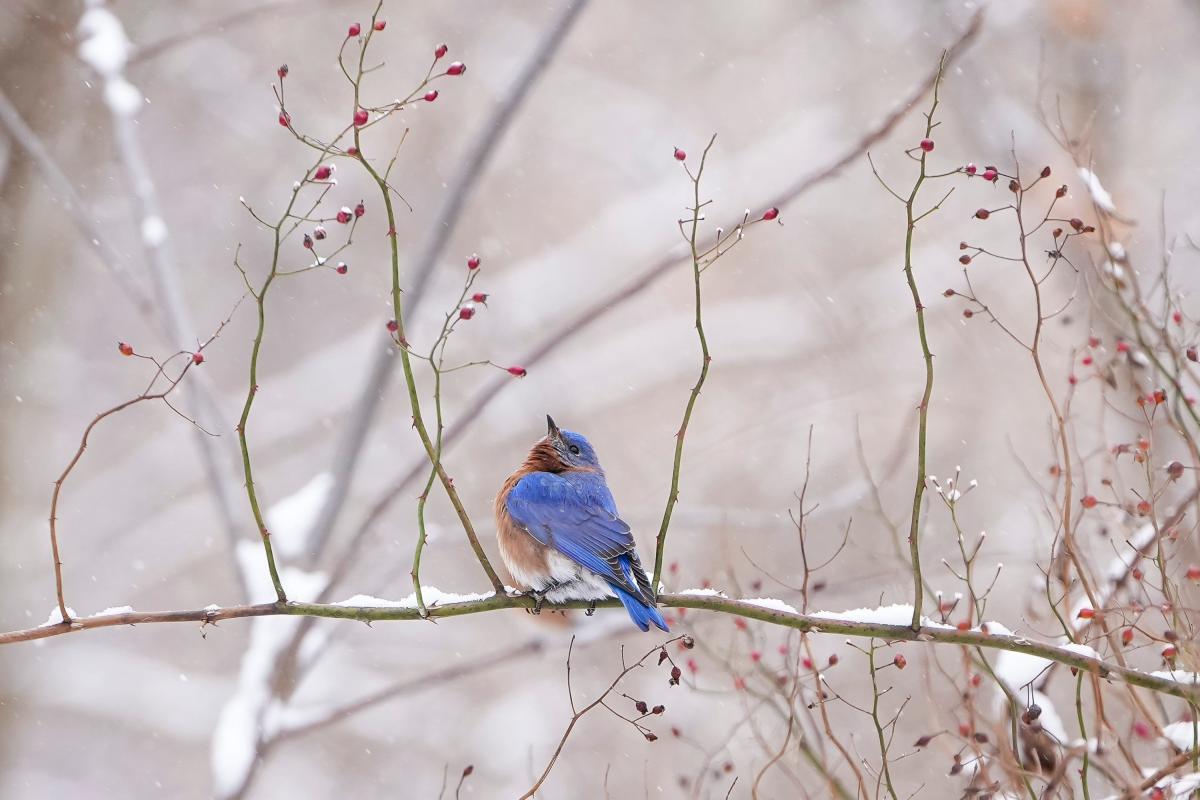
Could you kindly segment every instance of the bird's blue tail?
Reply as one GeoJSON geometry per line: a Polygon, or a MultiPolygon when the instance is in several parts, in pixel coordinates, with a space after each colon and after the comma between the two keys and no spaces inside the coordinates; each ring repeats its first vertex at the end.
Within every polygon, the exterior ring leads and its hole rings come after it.
{"type": "MultiPolygon", "coordinates": [[[[664,632],[669,632],[668,625],[656,606],[647,602],[643,597],[631,594],[619,586],[609,584],[624,606],[634,623],[643,631],[648,631],[651,622],[664,632]]],[[[633,581],[633,566],[628,558],[621,558],[621,564],[622,568],[628,578],[633,581]]]]}
{"type": "Polygon", "coordinates": [[[613,590],[624,606],[634,623],[643,631],[648,631],[651,623],[665,632],[669,632],[669,628],[663,616],[655,606],[647,604],[642,598],[633,596],[621,588],[613,586],[613,590]]]}

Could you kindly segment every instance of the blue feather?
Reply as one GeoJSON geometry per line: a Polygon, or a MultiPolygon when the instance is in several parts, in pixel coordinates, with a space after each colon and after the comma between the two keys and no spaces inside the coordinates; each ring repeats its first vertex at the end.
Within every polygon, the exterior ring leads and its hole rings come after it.
{"type": "Polygon", "coordinates": [[[665,631],[670,630],[656,606],[653,591],[637,556],[634,540],[628,525],[617,516],[615,504],[600,472],[586,471],[566,471],[562,473],[532,472],[521,478],[505,498],[505,506],[513,520],[543,545],[550,547],[585,569],[604,579],[625,607],[633,621],[645,632],[651,623],[665,631]]]}

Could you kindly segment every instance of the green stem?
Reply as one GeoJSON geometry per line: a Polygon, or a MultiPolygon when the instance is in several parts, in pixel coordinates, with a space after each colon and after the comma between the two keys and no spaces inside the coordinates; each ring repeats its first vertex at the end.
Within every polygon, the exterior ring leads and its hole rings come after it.
{"type": "MultiPolygon", "coordinates": [[[[1180,698],[1190,703],[1200,703],[1200,684],[1186,683],[1142,672],[1053,644],[1031,640],[1023,636],[988,634],[976,629],[962,631],[948,626],[932,625],[913,632],[910,626],[833,618],[768,608],[754,603],[714,595],[664,594],[658,598],[663,606],[723,613],[805,632],[849,637],[969,646],[1028,654],[1092,673],[1105,680],[1116,681],[1180,698]]],[[[210,624],[236,618],[281,615],[350,619],[366,622],[423,619],[415,606],[361,607],[330,604],[290,602],[284,606],[276,603],[167,612],[130,612],[78,618],[70,622],[0,633],[0,645],[40,639],[94,628],[172,622],[202,622],[210,624]]],[[[533,608],[533,597],[496,594],[473,600],[440,604],[427,610],[430,617],[446,618],[512,608],[533,608]]],[[[585,609],[591,605],[589,601],[576,601],[543,606],[547,609],[585,609]]],[[[621,608],[616,599],[596,602],[598,608],[621,608]]]]}
{"type": "Polygon", "coordinates": [[[708,154],[715,141],[715,134],[704,149],[697,172],[693,180],[693,193],[694,201],[689,240],[693,270],[695,327],[700,345],[702,360],[699,376],[690,393],[681,424],[677,432],[670,489],[656,541],[655,562],[651,587],[657,594],[662,572],[666,538],[675,506],[678,500],[681,469],[685,435],[700,392],[708,375],[711,359],[703,326],[701,284],[701,258],[697,244],[701,205],[700,200],[700,182],[708,154]]]}
{"type": "Polygon", "coordinates": [[[1080,779],[1085,800],[1090,800],[1090,791],[1088,775],[1090,764],[1090,757],[1087,744],[1088,736],[1082,701],[1082,684],[1085,674],[1081,672],[1077,675],[1076,686],[1076,708],[1081,737],[1084,742],[1080,779]]]}
{"type": "MultiPolygon", "coordinates": [[[[925,308],[921,300],[913,269],[913,243],[916,224],[923,215],[915,215],[914,208],[919,191],[926,178],[926,153],[922,150],[919,175],[905,203],[906,219],[906,232],[904,262],[904,273],[915,307],[919,340],[925,368],[925,386],[920,404],[917,443],[917,466],[908,539],[913,576],[914,596],[911,627],[914,631],[920,628],[924,589],[919,550],[920,512],[927,480],[926,459],[928,416],[934,381],[933,356],[929,348],[925,319],[925,308]]],[[[926,139],[931,136],[934,125],[933,119],[939,100],[939,88],[947,55],[944,51],[934,84],[932,105],[926,117],[926,139]]]]}
{"type": "Polygon", "coordinates": [[[476,557],[496,592],[500,594],[504,592],[504,585],[492,567],[480,543],[468,514],[455,488],[440,459],[440,453],[429,433],[422,415],[421,406],[410,355],[403,343],[407,341],[400,284],[398,237],[396,233],[396,222],[390,187],[385,178],[380,175],[362,153],[359,132],[355,130],[355,140],[360,152],[360,162],[378,186],[383,199],[389,228],[393,311],[397,327],[396,336],[402,344],[399,348],[402,369],[408,394],[414,427],[437,475],[462,525],[476,557]]]}
{"type": "Polygon", "coordinates": [[[278,572],[269,533],[259,501],[253,476],[251,458],[247,436],[247,425],[258,390],[257,370],[266,325],[265,308],[266,296],[278,273],[279,259],[283,238],[281,229],[295,204],[300,191],[294,190],[290,201],[280,221],[275,225],[271,269],[260,288],[254,295],[257,305],[257,327],[253,343],[249,366],[249,386],[237,427],[238,440],[241,452],[246,491],[253,516],[261,538],[271,579],[279,603],[287,603],[287,597],[278,572]]]}
{"type": "Polygon", "coordinates": [[[888,755],[888,745],[878,713],[880,696],[877,680],[877,671],[874,659],[875,649],[873,640],[867,651],[869,669],[873,693],[871,715],[877,734],[881,756],[881,764],[882,774],[889,796],[894,800],[898,800],[891,778],[888,755]]]}

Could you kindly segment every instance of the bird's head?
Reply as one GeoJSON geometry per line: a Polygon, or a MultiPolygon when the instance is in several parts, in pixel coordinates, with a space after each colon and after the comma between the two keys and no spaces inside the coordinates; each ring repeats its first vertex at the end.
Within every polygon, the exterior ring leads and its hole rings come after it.
{"type": "Polygon", "coordinates": [[[548,431],[546,437],[535,446],[535,453],[540,456],[543,462],[551,461],[556,462],[557,470],[576,469],[585,469],[600,470],[600,464],[594,449],[583,435],[560,429],[551,417],[547,416],[548,431]]]}

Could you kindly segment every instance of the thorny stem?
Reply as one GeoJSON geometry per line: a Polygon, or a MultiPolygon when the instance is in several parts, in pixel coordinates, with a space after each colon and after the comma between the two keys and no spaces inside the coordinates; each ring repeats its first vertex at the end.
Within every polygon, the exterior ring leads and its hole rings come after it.
{"type": "MultiPolygon", "coordinates": [[[[440,448],[431,437],[423,417],[411,359],[407,347],[399,346],[402,370],[409,398],[413,424],[429,459],[462,525],[472,550],[496,592],[504,593],[504,585],[492,567],[481,545],[469,516],[441,460],[440,448]]],[[[392,299],[397,341],[407,342],[400,282],[399,245],[391,187],[386,178],[378,172],[363,152],[361,140],[361,128],[354,128],[355,147],[359,150],[358,160],[379,188],[384,204],[388,225],[392,287],[392,299]]],[[[357,78],[353,81],[355,110],[360,107],[359,97],[364,70],[363,62],[374,28],[373,22],[378,12],[378,7],[372,17],[372,25],[368,27],[360,54],[357,78]]]]}
{"type": "Polygon", "coordinates": [[[877,671],[874,658],[876,648],[873,640],[871,641],[867,650],[868,664],[872,687],[872,704],[870,714],[877,734],[881,757],[881,765],[882,774],[889,796],[894,800],[898,800],[892,781],[889,765],[888,751],[889,747],[887,739],[884,733],[884,727],[879,718],[879,699],[881,695],[878,688],[877,671]]]}
{"type": "MultiPolygon", "coordinates": [[[[926,178],[926,152],[922,150],[919,159],[919,174],[905,202],[906,230],[904,264],[904,273],[915,307],[919,340],[925,368],[925,383],[922,398],[918,407],[917,466],[908,539],[913,579],[914,600],[913,605],[912,630],[919,630],[924,588],[919,548],[920,517],[922,502],[927,480],[926,465],[926,452],[929,408],[934,380],[933,356],[929,347],[925,319],[925,308],[922,302],[913,269],[913,244],[916,223],[930,212],[916,214],[915,206],[919,191],[926,178]]],[[[939,89],[949,51],[943,51],[934,83],[932,105],[926,115],[926,138],[930,137],[935,126],[934,116],[939,100],[939,89]]],[[[899,196],[884,184],[891,194],[899,196]]]]}
{"type": "Polygon", "coordinates": [[[703,151],[696,174],[692,177],[693,191],[693,202],[689,241],[693,269],[695,308],[695,325],[702,355],[701,369],[697,380],[690,393],[681,424],[676,435],[671,484],[659,531],[657,535],[654,571],[651,585],[654,592],[658,592],[663,564],[666,538],[672,515],[678,499],[681,468],[685,436],[697,400],[708,374],[711,358],[703,327],[701,293],[701,274],[703,267],[697,242],[699,225],[701,217],[700,184],[707,158],[716,137],[715,133],[703,151]]]}
{"type": "Polygon", "coordinates": [[[49,529],[55,576],[56,599],[63,623],[69,623],[71,619],[65,601],[61,558],[57,532],[58,506],[64,483],[82,457],[87,447],[90,434],[101,421],[142,401],[162,399],[165,403],[166,396],[177,387],[193,364],[190,353],[179,351],[161,364],[155,361],[157,368],[149,385],[143,393],[106,410],[97,415],[85,428],[75,453],[59,477],[55,480],[50,504],[49,529]],[[151,388],[163,374],[167,364],[179,355],[189,356],[179,375],[172,379],[168,379],[168,385],[164,390],[151,394],[151,388]]]}
{"type": "Polygon", "coordinates": [[[49,516],[49,529],[55,576],[56,598],[63,624],[72,624],[65,601],[61,558],[57,532],[58,507],[64,483],[82,457],[87,447],[90,434],[101,421],[138,403],[150,400],[161,400],[176,414],[189,422],[204,434],[214,435],[204,429],[194,420],[181,413],[166,398],[180,383],[195,363],[193,357],[211,344],[220,334],[240,305],[240,299],[229,315],[217,328],[207,341],[200,343],[195,351],[179,351],[161,362],[152,357],[137,355],[155,364],[156,369],[147,385],[140,395],[101,412],[86,427],[81,437],[77,450],[59,477],[55,480],[51,500],[49,516]],[[166,366],[179,356],[186,356],[185,363],[177,376],[173,379],[166,376],[166,366]],[[155,392],[154,388],[160,378],[165,378],[168,384],[163,390],[155,392]]]}
{"type": "MultiPolygon", "coordinates": [[[[534,797],[546,780],[561,754],[566,743],[579,720],[595,708],[605,705],[604,701],[616,688],[619,683],[633,670],[641,667],[646,660],[656,653],[663,651],[670,645],[685,638],[684,636],[677,636],[650,649],[635,662],[623,666],[622,670],[606,689],[592,702],[577,711],[574,710],[574,700],[572,696],[573,715],[562,735],[555,750],[545,768],[530,789],[521,796],[518,800],[527,800],[534,797]]],[[[639,730],[643,730],[637,722],[632,722],[639,730]]],[[[569,659],[568,661],[568,679],[569,677],[569,659]]]]}
{"type": "MultiPolygon", "coordinates": [[[[426,358],[434,375],[434,388],[433,395],[436,423],[432,464],[429,474],[417,504],[418,533],[411,573],[417,607],[424,617],[426,610],[419,574],[421,558],[427,539],[425,511],[429,493],[437,476],[437,467],[440,463],[444,438],[444,419],[441,398],[442,377],[445,372],[453,371],[460,367],[444,368],[445,349],[449,338],[458,320],[457,312],[461,308],[473,285],[479,272],[470,271],[463,289],[453,309],[446,315],[439,335],[426,358]]],[[[490,362],[476,362],[484,365],[490,362]]],[[[397,342],[406,349],[403,343],[397,342]]]]}
{"type": "MultiPolygon", "coordinates": [[[[270,270],[258,290],[249,289],[257,304],[257,324],[249,365],[249,383],[246,397],[236,429],[241,452],[246,491],[253,516],[261,537],[269,572],[279,603],[287,603],[287,597],[278,572],[268,529],[261,508],[253,476],[251,458],[247,436],[247,424],[259,387],[257,375],[259,359],[266,326],[265,306],[268,292],[275,280],[289,271],[279,269],[282,244],[311,213],[296,216],[292,213],[307,179],[296,186],[283,213],[273,225],[268,225],[246,205],[255,219],[273,231],[273,244],[270,270]],[[290,221],[291,227],[283,231],[290,221]]],[[[333,147],[331,142],[321,153],[313,167],[305,173],[307,178],[327,156],[333,147]]],[[[247,275],[235,258],[235,264],[250,288],[247,275]]],[[[314,209],[328,191],[327,187],[313,204],[314,209]]],[[[313,252],[318,264],[323,263],[313,252]]]]}
{"type": "MultiPolygon", "coordinates": [[[[1101,679],[1120,682],[1200,704],[1200,684],[1178,681],[1115,664],[1062,646],[1036,641],[1023,636],[990,634],[977,629],[961,630],[947,626],[931,625],[914,632],[910,626],[839,619],[772,609],[749,602],[714,595],[664,594],[659,599],[663,606],[729,614],[807,632],[892,641],[914,641],[973,646],[1032,655],[1096,674],[1101,679]]],[[[132,612],[92,616],[63,623],[0,633],[0,645],[36,640],[83,630],[115,626],[175,622],[200,622],[208,625],[234,618],[287,615],[358,620],[363,623],[423,619],[415,607],[362,607],[333,604],[289,602],[162,612],[132,612]]],[[[476,600],[449,603],[428,608],[429,617],[446,618],[514,608],[533,608],[533,597],[499,594],[476,600]]],[[[586,600],[545,606],[544,610],[590,607],[586,600]]],[[[619,608],[618,600],[596,602],[597,607],[619,608]]]]}

